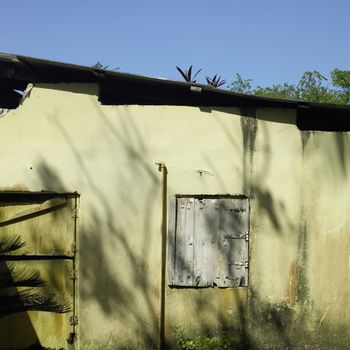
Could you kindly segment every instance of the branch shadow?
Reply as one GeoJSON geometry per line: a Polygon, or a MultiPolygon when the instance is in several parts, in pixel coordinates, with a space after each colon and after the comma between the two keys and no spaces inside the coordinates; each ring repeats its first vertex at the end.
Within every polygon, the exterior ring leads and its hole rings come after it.
{"type": "MultiPolygon", "coordinates": [[[[139,343],[145,344],[150,348],[155,348],[158,328],[158,305],[159,291],[154,287],[157,283],[152,272],[152,254],[157,250],[152,247],[149,237],[155,226],[153,215],[159,204],[157,197],[160,190],[160,180],[156,175],[152,164],[146,160],[149,153],[145,136],[126,108],[122,118],[116,114],[114,118],[119,118],[119,129],[102,110],[94,105],[98,117],[106,132],[106,140],[110,145],[109,162],[115,162],[115,168],[118,178],[117,185],[111,185],[108,193],[100,185],[100,179],[94,177],[75,140],[65,125],[60,122],[58,112],[52,116],[53,124],[64,140],[70,151],[69,156],[73,158],[82,180],[90,193],[85,200],[96,203],[86,210],[87,219],[81,227],[80,240],[81,277],[84,281],[80,286],[80,304],[94,302],[107,320],[113,319],[114,315],[128,323],[135,323],[133,331],[139,339],[139,343]],[[131,169],[129,176],[118,170],[118,158],[112,153],[117,151],[124,154],[131,169]],[[132,217],[134,221],[142,222],[142,228],[136,231],[124,224],[124,215],[132,217]],[[123,202],[123,209],[119,212],[110,200],[111,192],[123,202]],[[125,260],[121,266],[111,266],[113,254],[122,256],[125,260]],[[136,202],[130,198],[129,192],[132,188],[140,191],[140,200],[136,202]],[[135,248],[135,236],[142,241],[140,251],[135,248]],[[148,184],[147,189],[138,184],[139,179],[148,184]],[[127,277],[124,271],[125,266],[129,267],[127,277]]],[[[295,231],[298,238],[298,258],[301,263],[300,279],[301,287],[298,287],[296,302],[301,307],[308,299],[307,280],[305,276],[308,246],[306,225],[293,223],[283,202],[270,190],[264,186],[264,179],[268,177],[270,171],[272,154],[269,131],[265,129],[258,130],[257,118],[245,117],[241,123],[243,156],[242,160],[243,194],[255,201],[255,208],[260,216],[266,216],[278,237],[282,237],[287,226],[289,232],[295,231]],[[257,132],[262,134],[263,143],[262,152],[264,161],[261,168],[254,170],[257,132]]],[[[228,317],[225,309],[218,311],[216,307],[203,298],[200,289],[195,290],[198,295],[192,296],[197,316],[193,320],[204,333],[227,332],[238,333],[240,337],[239,345],[243,349],[258,349],[263,348],[257,344],[254,328],[264,329],[286,349],[294,345],[293,333],[298,307],[292,308],[287,302],[271,303],[262,298],[252,285],[248,287],[246,300],[238,299],[236,290],[232,289],[230,294],[237,310],[237,315],[228,317]],[[205,313],[216,314],[216,327],[201,316],[205,313]]],[[[50,162],[43,159],[40,165],[38,174],[44,189],[76,190],[67,187],[50,162]]],[[[335,142],[339,150],[339,158],[344,174],[346,170],[345,143],[344,136],[337,136],[335,142]]],[[[237,152],[239,144],[232,134],[225,128],[224,133],[231,144],[231,152],[237,152]]],[[[207,224],[215,232],[215,221],[209,218],[207,224]]],[[[117,340],[115,335],[111,330],[110,347],[117,340]]],[[[234,255],[228,254],[226,263],[234,259],[234,255]]],[[[192,273],[191,266],[187,266],[188,273],[192,273]]],[[[181,263],[186,267],[186,260],[181,263]]]]}

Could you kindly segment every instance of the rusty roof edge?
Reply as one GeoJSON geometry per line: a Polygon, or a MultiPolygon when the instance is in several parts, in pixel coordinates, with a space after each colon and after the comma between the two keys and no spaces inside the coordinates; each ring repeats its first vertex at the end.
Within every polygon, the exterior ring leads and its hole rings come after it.
{"type": "MultiPolygon", "coordinates": [[[[249,104],[250,101],[256,105],[260,103],[265,106],[301,109],[307,108],[316,109],[338,110],[345,112],[350,111],[350,105],[341,105],[310,102],[301,100],[283,99],[258,95],[244,94],[226,90],[213,88],[207,85],[200,84],[196,84],[185,82],[126,73],[100,69],[74,64],[60,62],[12,54],[0,53],[0,63],[7,63],[17,68],[20,73],[27,73],[30,82],[36,78],[35,82],[52,83],[66,82],[99,83],[113,83],[117,81],[121,82],[140,83],[154,85],[161,87],[172,87],[187,90],[189,94],[194,94],[192,87],[197,88],[197,92],[204,91],[210,95],[221,96],[227,98],[232,97],[236,100],[241,99],[244,104],[249,104]],[[67,75],[66,79],[56,79],[44,78],[46,71],[40,73],[40,69],[49,69],[60,71],[67,71],[67,75]],[[73,72],[79,74],[79,79],[75,78],[70,78],[73,72]]],[[[0,71],[0,78],[14,79],[18,79],[15,73],[13,77],[6,76],[3,72],[5,71],[0,71]]]]}

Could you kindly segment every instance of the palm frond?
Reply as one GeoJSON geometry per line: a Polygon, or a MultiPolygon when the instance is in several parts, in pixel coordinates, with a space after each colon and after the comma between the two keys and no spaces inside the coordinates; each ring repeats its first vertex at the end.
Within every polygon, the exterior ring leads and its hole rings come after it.
{"type": "Polygon", "coordinates": [[[26,311],[36,311],[60,313],[65,313],[71,311],[71,304],[65,299],[52,291],[46,291],[44,290],[38,291],[32,288],[30,288],[20,291],[13,291],[5,293],[0,293],[0,318],[8,315],[26,311]]]}
{"type": "MultiPolygon", "coordinates": [[[[25,267],[19,267],[13,262],[0,261],[0,318],[12,314],[25,311],[42,311],[58,313],[64,313],[71,310],[71,305],[67,300],[56,293],[46,288],[42,289],[38,289],[35,287],[42,287],[46,286],[46,282],[41,279],[39,271],[25,267]],[[27,287],[18,291],[16,287],[27,287]]],[[[25,245],[20,236],[7,234],[0,237],[0,255],[2,255],[19,249],[25,245]]]]}
{"type": "Polygon", "coordinates": [[[10,263],[0,262],[0,290],[5,288],[22,287],[42,287],[48,284],[40,278],[40,272],[36,270],[23,267],[17,267],[15,263],[10,263]]]}
{"type": "Polygon", "coordinates": [[[6,254],[13,251],[17,250],[21,248],[26,244],[22,241],[19,235],[10,234],[6,234],[0,238],[0,255],[6,254]]]}

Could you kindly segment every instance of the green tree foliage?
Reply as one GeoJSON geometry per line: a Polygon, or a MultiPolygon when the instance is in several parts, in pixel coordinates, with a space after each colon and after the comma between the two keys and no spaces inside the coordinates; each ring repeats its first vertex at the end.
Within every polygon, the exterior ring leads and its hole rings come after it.
{"type": "MultiPolygon", "coordinates": [[[[60,313],[64,313],[70,311],[70,304],[62,297],[53,291],[47,288],[47,283],[40,278],[40,274],[37,270],[24,267],[18,267],[15,262],[7,262],[3,260],[0,263],[0,318],[16,313],[26,311],[42,311],[60,313]]],[[[18,250],[26,244],[16,235],[5,235],[0,238],[0,256],[4,256],[9,253],[18,250]]]]}
{"type": "Polygon", "coordinates": [[[247,94],[253,93],[251,84],[252,80],[253,79],[246,79],[242,78],[240,74],[236,73],[236,79],[232,82],[230,86],[232,91],[240,93],[249,93],[247,94]]]}
{"type": "Polygon", "coordinates": [[[348,105],[350,104],[350,71],[346,71],[335,69],[330,73],[330,81],[318,71],[308,71],[304,73],[299,81],[296,85],[286,83],[282,84],[274,84],[270,87],[263,87],[259,86],[252,88],[251,79],[243,79],[240,74],[236,74],[236,78],[229,87],[232,92],[255,94],[261,96],[274,97],[286,99],[301,100],[324,103],[348,105]]]}

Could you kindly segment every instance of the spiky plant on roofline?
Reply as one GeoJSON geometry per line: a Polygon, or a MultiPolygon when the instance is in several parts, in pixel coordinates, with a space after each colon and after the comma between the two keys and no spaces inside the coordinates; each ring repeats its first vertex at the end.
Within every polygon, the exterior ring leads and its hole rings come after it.
{"type": "Polygon", "coordinates": [[[116,67],[112,68],[108,65],[105,65],[98,61],[96,62],[98,63],[96,63],[90,67],[94,69],[107,70],[115,71],[119,70],[119,67],[116,67]]]}
{"type": "Polygon", "coordinates": [[[191,65],[188,69],[184,71],[177,66],[176,67],[179,72],[182,76],[186,82],[195,83],[196,83],[196,79],[195,81],[196,76],[200,73],[202,69],[199,69],[192,77],[192,71],[193,65],[191,65]]]}
{"type": "Polygon", "coordinates": [[[217,88],[225,84],[226,82],[226,80],[221,80],[221,76],[217,76],[219,75],[217,74],[212,78],[211,78],[207,76],[206,78],[207,84],[214,88],[217,88]]]}
{"type": "MultiPolygon", "coordinates": [[[[47,283],[40,278],[40,274],[37,270],[24,267],[17,267],[15,262],[7,262],[3,260],[0,263],[0,318],[9,315],[25,311],[42,311],[60,313],[64,313],[70,311],[70,305],[65,299],[54,292],[46,288],[41,288],[47,286],[47,283]]],[[[22,248],[25,244],[18,235],[6,235],[0,238],[0,257],[8,253],[22,248]]]]}

